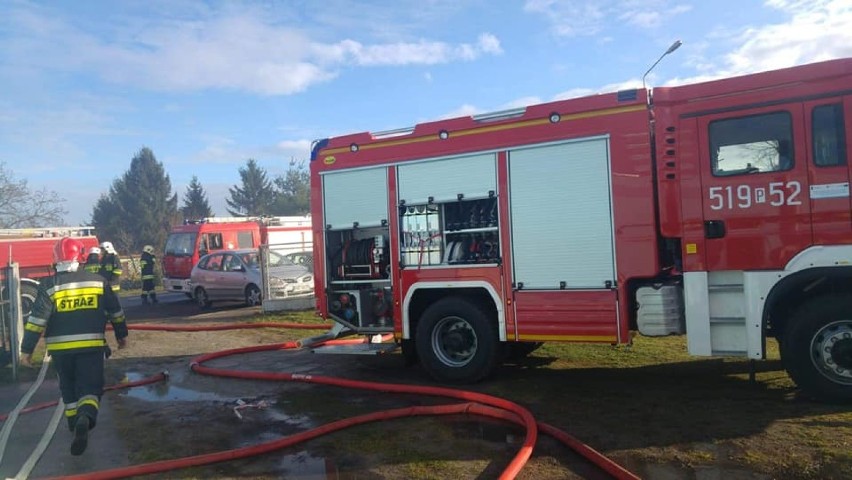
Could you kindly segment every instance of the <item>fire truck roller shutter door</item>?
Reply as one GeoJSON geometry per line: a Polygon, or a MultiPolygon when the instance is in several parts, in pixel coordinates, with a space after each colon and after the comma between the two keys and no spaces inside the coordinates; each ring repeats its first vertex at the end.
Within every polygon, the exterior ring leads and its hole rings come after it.
{"type": "Polygon", "coordinates": [[[523,282],[524,288],[559,289],[562,281],[567,289],[583,288],[604,289],[607,281],[614,283],[615,277],[614,242],[608,137],[596,137],[560,144],[510,150],[509,158],[511,202],[511,217],[515,282],[523,282]]]}
{"type": "Polygon", "coordinates": [[[334,172],[323,174],[323,190],[325,214],[325,223],[333,229],[351,229],[356,222],[361,227],[379,226],[390,217],[388,216],[387,170],[383,167],[359,170],[334,172]]]}
{"type": "Polygon", "coordinates": [[[465,199],[489,197],[489,192],[496,192],[496,156],[492,153],[456,157],[405,164],[398,167],[399,187],[399,196],[407,205],[428,203],[430,196],[434,203],[455,202],[461,193],[465,199]]]}

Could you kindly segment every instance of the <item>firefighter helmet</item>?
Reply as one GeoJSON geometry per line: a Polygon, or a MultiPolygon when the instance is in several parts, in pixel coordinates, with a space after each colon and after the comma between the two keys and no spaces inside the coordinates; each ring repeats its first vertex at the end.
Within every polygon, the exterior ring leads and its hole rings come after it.
{"type": "Polygon", "coordinates": [[[85,253],[85,247],[81,241],[70,237],[64,237],[55,244],[54,249],[54,259],[57,271],[76,271],[81,261],[84,261],[83,257],[85,253]]]}
{"type": "Polygon", "coordinates": [[[107,254],[116,254],[116,252],[112,242],[107,241],[103,241],[100,246],[107,254]]]}
{"type": "Polygon", "coordinates": [[[100,248],[96,246],[97,247],[91,247],[89,250],[89,255],[99,255],[101,254],[101,250],[100,248]]]}
{"type": "Polygon", "coordinates": [[[142,250],[144,250],[142,251],[149,254],[153,254],[154,250],[153,246],[149,245],[145,245],[142,250]]]}

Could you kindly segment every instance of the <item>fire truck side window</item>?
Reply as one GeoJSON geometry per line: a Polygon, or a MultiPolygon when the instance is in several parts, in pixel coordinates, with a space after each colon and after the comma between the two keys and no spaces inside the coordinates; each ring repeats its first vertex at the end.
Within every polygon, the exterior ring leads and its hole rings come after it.
{"type": "Polygon", "coordinates": [[[238,244],[237,248],[251,248],[255,247],[253,240],[252,233],[251,231],[238,231],[237,234],[237,244],[238,244]]]}
{"type": "Polygon", "coordinates": [[[842,165],[846,164],[846,151],[845,128],[843,116],[842,104],[821,105],[813,109],[812,116],[813,161],[816,166],[825,167],[842,165]]]}
{"type": "Polygon", "coordinates": [[[712,172],[714,176],[728,176],[788,170],[793,167],[793,150],[792,121],[789,112],[775,112],[771,113],[712,121],[709,125],[709,132],[712,172]]]}
{"type": "Polygon", "coordinates": [[[203,245],[205,245],[207,250],[221,250],[223,247],[223,241],[221,233],[210,233],[204,235],[204,241],[203,245]]]}

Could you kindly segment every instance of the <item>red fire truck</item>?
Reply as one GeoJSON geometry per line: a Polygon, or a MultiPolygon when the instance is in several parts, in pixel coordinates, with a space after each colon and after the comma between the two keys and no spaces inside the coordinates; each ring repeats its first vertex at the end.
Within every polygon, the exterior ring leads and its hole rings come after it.
{"type": "MultiPolygon", "coordinates": [[[[0,263],[4,268],[11,262],[18,263],[21,280],[22,314],[26,317],[30,312],[37,293],[39,280],[52,274],[54,261],[53,254],[53,249],[57,241],[62,237],[68,236],[75,237],[82,241],[87,249],[98,245],[98,240],[94,232],[94,227],[47,227],[45,228],[6,229],[0,229],[0,263]]],[[[0,269],[0,280],[5,281],[5,272],[0,269]]]]}
{"type": "Polygon", "coordinates": [[[280,216],[278,217],[212,217],[192,221],[173,227],[167,239],[162,261],[164,276],[163,281],[165,290],[183,293],[191,297],[189,282],[191,271],[201,256],[213,251],[225,249],[254,248],[264,244],[277,246],[276,251],[287,254],[311,250],[311,216],[280,216]]]}
{"type": "Polygon", "coordinates": [[[548,103],[492,114],[422,123],[410,129],[379,133],[365,132],[317,141],[312,149],[311,174],[317,313],[340,324],[339,331],[369,335],[392,332],[406,355],[416,354],[426,371],[441,381],[469,382],[485,378],[508,353],[524,355],[544,341],[630,344],[633,331],[646,335],[687,334],[690,354],[765,359],[767,336],[779,339],[784,367],[804,392],[828,400],[852,401],[852,219],[849,188],[850,160],[847,144],[852,136],[852,59],[843,59],[684,86],[631,90],[548,103]]]}

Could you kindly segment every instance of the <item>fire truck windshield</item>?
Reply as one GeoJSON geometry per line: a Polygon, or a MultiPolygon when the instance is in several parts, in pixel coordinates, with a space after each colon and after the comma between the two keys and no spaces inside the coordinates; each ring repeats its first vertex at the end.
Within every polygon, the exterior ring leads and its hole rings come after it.
{"type": "Polygon", "coordinates": [[[192,256],[195,247],[197,235],[196,233],[171,233],[166,241],[165,250],[165,255],[182,256],[192,256]]]}

